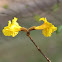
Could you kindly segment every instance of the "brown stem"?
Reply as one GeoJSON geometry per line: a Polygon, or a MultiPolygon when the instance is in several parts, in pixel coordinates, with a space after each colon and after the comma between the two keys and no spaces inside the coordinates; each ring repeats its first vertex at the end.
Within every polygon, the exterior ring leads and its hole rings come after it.
{"type": "Polygon", "coordinates": [[[29,30],[30,31],[35,30],[35,27],[37,26],[32,26],[34,27],[30,27],[29,30]]]}
{"type": "Polygon", "coordinates": [[[22,27],[21,30],[22,31],[27,32],[28,31],[27,28],[22,27]]]}
{"type": "Polygon", "coordinates": [[[23,27],[22,26],[21,31],[23,31],[27,33],[27,35],[36,47],[38,50],[45,58],[48,62],[52,62],[50,60],[41,50],[36,44],[33,40],[30,35],[30,31],[35,30],[35,27],[37,26],[32,26],[34,27],[30,27],[28,31],[27,29],[23,27]]]}
{"type": "Polygon", "coordinates": [[[52,62],[50,60],[41,50],[36,44],[33,40],[30,35],[30,32],[27,32],[27,35],[36,47],[38,50],[45,58],[48,62],[52,62]]]}

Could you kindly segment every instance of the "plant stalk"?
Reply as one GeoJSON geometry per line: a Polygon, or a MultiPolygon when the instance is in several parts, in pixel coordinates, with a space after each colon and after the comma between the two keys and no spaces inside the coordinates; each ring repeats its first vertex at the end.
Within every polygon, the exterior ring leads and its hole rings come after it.
{"type": "Polygon", "coordinates": [[[30,35],[30,32],[27,32],[27,35],[35,46],[36,46],[37,50],[41,53],[48,62],[52,62],[51,61],[41,50],[36,44],[33,40],[30,35]]]}

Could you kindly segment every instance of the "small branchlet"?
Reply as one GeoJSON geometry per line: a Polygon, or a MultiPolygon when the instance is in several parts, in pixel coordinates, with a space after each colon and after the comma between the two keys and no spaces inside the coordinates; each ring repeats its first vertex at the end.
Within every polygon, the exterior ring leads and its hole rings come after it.
{"type": "Polygon", "coordinates": [[[34,27],[30,27],[29,29],[22,27],[21,30],[22,31],[26,32],[26,34],[30,39],[37,49],[44,57],[48,62],[51,62],[47,56],[46,56],[36,44],[33,40],[30,35],[30,31],[35,30],[35,27],[37,26],[32,26],[34,27]]]}
{"type": "Polygon", "coordinates": [[[22,26],[21,31],[27,32],[29,30],[27,28],[23,27],[22,26]]]}
{"type": "Polygon", "coordinates": [[[30,27],[29,30],[30,31],[35,30],[35,27],[37,26],[32,26],[34,27],[30,27]]]}

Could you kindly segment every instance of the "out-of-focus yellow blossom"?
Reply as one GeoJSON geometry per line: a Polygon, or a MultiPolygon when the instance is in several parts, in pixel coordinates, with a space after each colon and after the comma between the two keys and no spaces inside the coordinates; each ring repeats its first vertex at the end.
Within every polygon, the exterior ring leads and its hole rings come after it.
{"type": "Polygon", "coordinates": [[[17,23],[17,18],[15,16],[13,20],[12,19],[12,24],[10,20],[8,22],[8,26],[4,27],[4,29],[2,31],[5,36],[10,36],[14,37],[18,34],[19,30],[20,32],[22,27],[18,25],[20,24],[17,23]]]}
{"type": "Polygon", "coordinates": [[[41,25],[34,28],[37,30],[42,30],[43,35],[47,37],[50,37],[53,32],[57,30],[57,29],[58,28],[53,25],[51,24],[53,23],[49,23],[46,18],[40,18],[39,21],[43,20],[45,22],[41,25]]]}

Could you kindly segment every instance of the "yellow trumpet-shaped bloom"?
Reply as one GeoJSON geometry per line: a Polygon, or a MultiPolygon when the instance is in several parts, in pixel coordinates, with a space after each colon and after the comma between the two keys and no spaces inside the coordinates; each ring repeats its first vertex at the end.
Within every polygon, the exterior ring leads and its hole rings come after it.
{"type": "Polygon", "coordinates": [[[18,25],[20,24],[17,23],[17,18],[15,16],[13,20],[12,19],[12,24],[10,20],[8,22],[8,26],[4,27],[4,29],[2,31],[5,36],[10,36],[14,37],[18,34],[19,30],[20,32],[22,27],[18,25]]]}
{"type": "Polygon", "coordinates": [[[41,25],[34,28],[37,30],[42,30],[43,35],[47,37],[50,37],[53,32],[57,30],[57,29],[58,28],[53,25],[51,24],[53,23],[49,23],[46,18],[40,18],[39,21],[43,20],[45,22],[41,25]]]}

